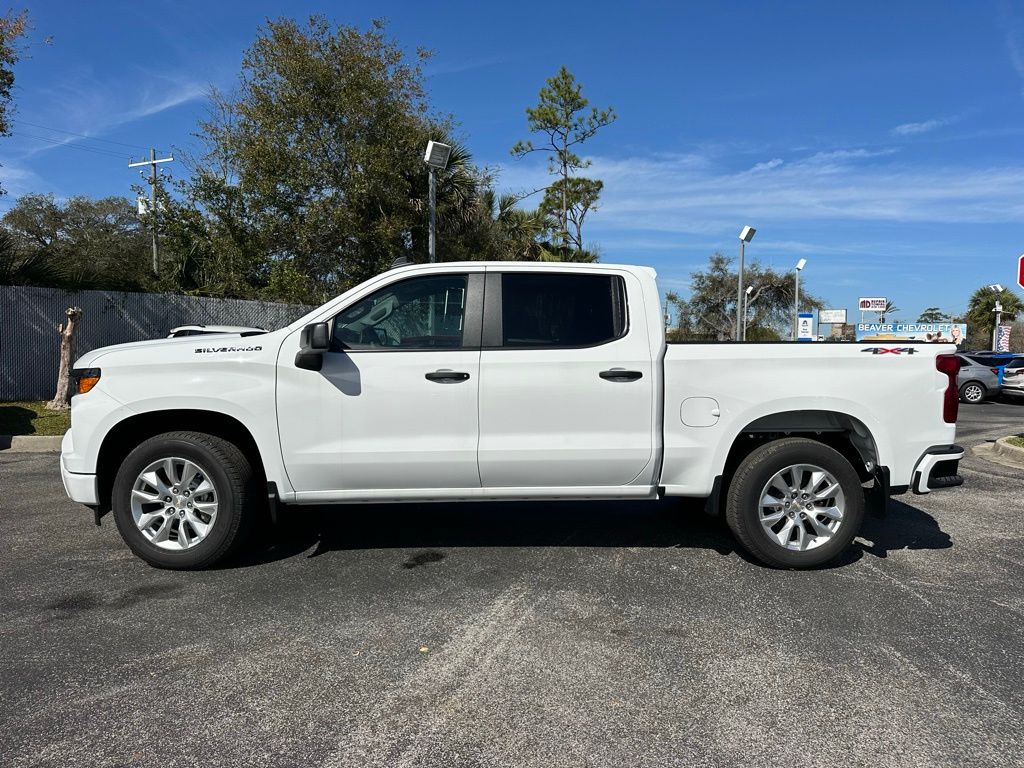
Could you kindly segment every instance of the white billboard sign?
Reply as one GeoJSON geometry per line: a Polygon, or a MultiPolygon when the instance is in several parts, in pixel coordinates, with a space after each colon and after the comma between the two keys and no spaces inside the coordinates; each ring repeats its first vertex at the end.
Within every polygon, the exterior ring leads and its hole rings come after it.
{"type": "Polygon", "coordinates": [[[886,297],[863,297],[859,299],[859,311],[865,311],[884,312],[886,307],[887,301],[886,297]]]}
{"type": "Polygon", "coordinates": [[[813,320],[813,313],[801,313],[798,315],[797,334],[797,341],[810,341],[814,339],[813,320]]]}
{"type": "Polygon", "coordinates": [[[846,309],[825,309],[819,311],[818,319],[819,323],[830,324],[845,324],[847,321],[847,313],[846,309]]]}

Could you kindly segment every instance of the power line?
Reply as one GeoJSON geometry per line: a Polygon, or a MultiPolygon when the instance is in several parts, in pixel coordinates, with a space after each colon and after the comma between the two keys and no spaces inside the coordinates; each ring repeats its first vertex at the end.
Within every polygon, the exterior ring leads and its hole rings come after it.
{"type": "Polygon", "coordinates": [[[30,122],[19,119],[13,119],[12,122],[33,127],[74,136],[87,139],[94,141],[130,148],[136,150],[142,149],[141,145],[135,145],[91,136],[66,130],[43,125],[30,122]]]}
{"type": "Polygon", "coordinates": [[[47,142],[57,147],[63,147],[88,152],[95,154],[124,159],[124,155],[107,149],[83,145],[54,138],[18,132],[12,135],[19,137],[29,138],[47,142]]]}

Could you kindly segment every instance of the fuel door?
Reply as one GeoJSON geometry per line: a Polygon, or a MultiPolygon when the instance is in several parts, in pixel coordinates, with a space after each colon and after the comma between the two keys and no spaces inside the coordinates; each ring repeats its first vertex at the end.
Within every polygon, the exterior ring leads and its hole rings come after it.
{"type": "Polygon", "coordinates": [[[683,424],[690,427],[710,427],[716,425],[721,414],[718,402],[714,398],[698,397],[692,397],[684,400],[681,405],[680,412],[680,417],[683,424]]]}

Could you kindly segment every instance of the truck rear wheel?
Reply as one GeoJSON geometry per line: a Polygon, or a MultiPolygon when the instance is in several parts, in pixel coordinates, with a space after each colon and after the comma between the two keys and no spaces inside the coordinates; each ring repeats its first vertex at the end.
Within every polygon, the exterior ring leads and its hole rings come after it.
{"type": "Polygon", "coordinates": [[[246,508],[259,498],[253,470],[246,456],[233,444],[221,438],[199,432],[179,431],[158,435],[143,442],[125,458],[116,476],[112,491],[113,516],[121,536],[134,553],[153,566],[171,569],[200,569],[212,566],[226,557],[242,540],[253,514],[246,508]]]}
{"type": "Polygon", "coordinates": [[[771,442],[756,449],[741,462],[730,483],[726,502],[726,519],[738,542],[753,556],[769,566],[796,569],[817,567],[835,558],[847,549],[859,531],[864,513],[864,498],[860,479],[851,463],[840,453],[827,445],[805,438],[787,438],[771,442]]]}

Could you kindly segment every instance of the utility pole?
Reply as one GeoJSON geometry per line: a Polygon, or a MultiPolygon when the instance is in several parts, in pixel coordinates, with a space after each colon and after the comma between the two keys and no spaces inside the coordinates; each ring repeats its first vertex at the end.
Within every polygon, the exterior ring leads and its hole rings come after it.
{"type": "Polygon", "coordinates": [[[141,160],[135,163],[129,159],[128,168],[150,165],[151,171],[149,182],[151,186],[151,202],[150,207],[152,238],[152,267],[154,275],[158,274],[158,246],[157,223],[157,189],[158,183],[157,164],[173,161],[173,155],[157,160],[155,147],[150,149],[150,160],[141,160]]]}

